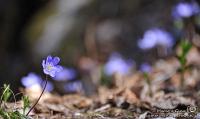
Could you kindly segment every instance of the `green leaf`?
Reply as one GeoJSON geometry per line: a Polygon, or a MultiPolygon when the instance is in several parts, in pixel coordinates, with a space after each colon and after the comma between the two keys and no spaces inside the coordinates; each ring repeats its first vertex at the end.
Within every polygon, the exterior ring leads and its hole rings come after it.
{"type": "Polygon", "coordinates": [[[178,56],[178,59],[182,67],[185,67],[185,65],[187,62],[186,57],[192,47],[192,45],[189,41],[185,40],[182,40],[180,44],[182,52],[180,56],[178,56]]]}
{"type": "Polygon", "coordinates": [[[0,109],[0,117],[2,117],[4,119],[8,119],[9,117],[8,113],[6,112],[2,109],[0,109]]]}
{"type": "Polygon", "coordinates": [[[183,56],[187,55],[189,51],[192,47],[192,45],[189,41],[185,40],[182,40],[181,42],[182,54],[183,56]]]}
{"type": "Polygon", "coordinates": [[[1,100],[2,100],[6,102],[7,102],[11,95],[12,94],[10,89],[10,85],[8,85],[4,84],[3,91],[3,95],[2,93],[1,100]]]}
{"type": "Polygon", "coordinates": [[[23,106],[23,113],[25,116],[25,111],[29,106],[30,108],[30,104],[29,97],[27,96],[22,96],[23,106]]]}

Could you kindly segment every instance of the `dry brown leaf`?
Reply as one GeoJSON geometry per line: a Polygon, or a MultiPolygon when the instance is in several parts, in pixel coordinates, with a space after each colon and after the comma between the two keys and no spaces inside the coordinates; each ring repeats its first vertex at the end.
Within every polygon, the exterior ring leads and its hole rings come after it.
{"type": "Polygon", "coordinates": [[[162,109],[173,109],[177,107],[177,105],[178,105],[182,104],[187,106],[188,105],[193,106],[195,105],[195,101],[193,99],[184,97],[179,94],[173,94],[175,93],[168,94],[160,93],[156,93],[158,94],[154,96],[150,103],[153,106],[151,107],[156,107],[162,109]]]}

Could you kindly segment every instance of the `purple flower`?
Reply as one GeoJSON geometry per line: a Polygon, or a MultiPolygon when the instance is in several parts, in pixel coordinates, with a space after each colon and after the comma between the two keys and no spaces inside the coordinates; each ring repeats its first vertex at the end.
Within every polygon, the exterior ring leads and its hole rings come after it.
{"type": "MultiPolygon", "coordinates": [[[[34,73],[29,73],[27,76],[23,77],[22,77],[21,81],[22,85],[26,87],[27,88],[34,87],[35,86],[42,87],[42,82],[43,82],[42,78],[38,75],[34,73]]],[[[53,89],[54,88],[52,83],[48,81],[47,86],[45,90],[48,91],[52,91],[53,89]]]]}
{"type": "Polygon", "coordinates": [[[157,45],[165,46],[165,47],[169,48],[173,46],[174,42],[174,40],[172,36],[167,32],[161,29],[156,28],[152,28],[152,29],[147,30],[144,34],[143,38],[138,41],[138,47],[144,50],[150,49],[156,46],[157,45]]]}
{"type": "Polygon", "coordinates": [[[151,72],[152,68],[150,64],[146,63],[143,63],[140,67],[140,71],[146,73],[147,73],[151,72]]]}
{"type": "Polygon", "coordinates": [[[82,87],[82,83],[79,81],[73,81],[75,82],[70,82],[64,85],[64,87],[65,91],[70,92],[77,92],[82,90],[83,88],[82,87]]]}
{"type": "Polygon", "coordinates": [[[150,49],[154,47],[155,47],[157,41],[157,37],[155,32],[153,30],[150,30],[146,31],[142,39],[139,40],[138,43],[139,48],[144,49],[150,49]]]}
{"type": "Polygon", "coordinates": [[[56,57],[48,56],[46,60],[47,61],[43,60],[42,63],[44,73],[51,76],[51,77],[55,77],[56,73],[60,72],[62,69],[63,68],[59,65],[57,64],[60,62],[60,58],[58,57],[56,57]]]}
{"type": "Polygon", "coordinates": [[[132,60],[124,60],[121,56],[121,55],[117,53],[113,53],[110,57],[108,61],[105,65],[104,70],[105,74],[109,76],[114,74],[115,73],[119,73],[124,75],[128,74],[131,68],[133,67],[134,63],[132,60]]]}
{"type": "Polygon", "coordinates": [[[42,80],[40,76],[39,76],[34,73],[29,73],[26,77],[22,77],[21,82],[23,85],[23,86],[28,87],[30,87],[34,85],[38,85],[41,84],[42,80]]]}
{"type": "Polygon", "coordinates": [[[63,70],[57,73],[55,77],[52,79],[59,81],[69,80],[73,80],[76,76],[77,75],[75,70],[71,68],[63,68],[63,70]]]}
{"type": "Polygon", "coordinates": [[[200,12],[198,4],[194,2],[192,3],[183,2],[178,4],[177,4],[174,8],[172,12],[173,17],[176,19],[185,18],[191,17],[191,16],[199,13],[200,12]]]}
{"type": "Polygon", "coordinates": [[[52,82],[48,81],[47,84],[46,88],[44,89],[49,92],[53,90],[54,88],[54,84],[53,86],[52,82]]]}

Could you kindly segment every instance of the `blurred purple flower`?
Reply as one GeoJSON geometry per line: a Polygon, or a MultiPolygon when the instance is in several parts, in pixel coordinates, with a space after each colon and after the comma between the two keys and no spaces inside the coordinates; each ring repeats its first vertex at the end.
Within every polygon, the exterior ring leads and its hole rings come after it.
{"type": "Polygon", "coordinates": [[[199,13],[200,11],[198,4],[194,2],[192,3],[183,2],[178,4],[174,7],[174,8],[172,12],[172,16],[176,19],[185,18],[191,17],[191,16],[199,13]]]}
{"type": "Polygon", "coordinates": [[[140,67],[140,71],[144,73],[147,73],[151,72],[152,68],[150,64],[146,63],[143,63],[140,67]]]}
{"type": "MultiPolygon", "coordinates": [[[[29,73],[27,76],[23,77],[22,77],[21,81],[22,85],[26,87],[27,88],[29,88],[38,85],[36,86],[42,87],[42,85],[41,85],[43,81],[41,77],[38,75],[34,73],[29,73]]],[[[47,86],[45,90],[48,91],[52,91],[53,89],[54,88],[52,83],[48,81],[47,86]]]]}
{"type": "Polygon", "coordinates": [[[46,89],[45,87],[45,91],[48,91],[49,92],[53,90],[54,88],[54,84],[53,86],[52,82],[48,81],[47,84],[46,89]]]}
{"type": "Polygon", "coordinates": [[[42,64],[44,73],[51,76],[51,77],[55,77],[56,73],[60,72],[62,69],[63,68],[59,65],[57,64],[60,62],[60,58],[58,57],[56,57],[48,56],[46,60],[43,60],[42,64]]]}
{"type": "Polygon", "coordinates": [[[23,86],[28,87],[32,87],[30,86],[41,84],[42,80],[41,77],[40,77],[34,73],[29,73],[26,77],[22,77],[21,82],[23,85],[23,86]]]}
{"type": "Polygon", "coordinates": [[[138,41],[138,47],[144,50],[153,48],[154,47],[157,45],[165,46],[165,47],[169,48],[173,46],[174,42],[174,40],[172,36],[167,32],[161,29],[156,28],[152,28],[152,29],[147,30],[144,34],[143,38],[138,41]]]}
{"type": "Polygon", "coordinates": [[[57,73],[55,77],[52,79],[59,81],[69,80],[73,80],[76,76],[77,75],[75,70],[71,68],[63,68],[63,70],[57,73]]]}
{"type": "Polygon", "coordinates": [[[124,75],[128,74],[130,70],[133,66],[134,65],[134,61],[132,60],[124,60],[121,56],[121,55],[117,53],[113,53],[110,57],[108,61],[105,65],[104,70],[105,74],[109,76],[114,74],[115,73],[119,73],[124,75]]]}
{"type": "Polygon", "coordinates": [[[73,81],[75,82],[70,82],[64,85],[64,90],[68,92],[77,92],[82,90],[83,88],[82,89],[82,85],[81,81],[73,81]]]}

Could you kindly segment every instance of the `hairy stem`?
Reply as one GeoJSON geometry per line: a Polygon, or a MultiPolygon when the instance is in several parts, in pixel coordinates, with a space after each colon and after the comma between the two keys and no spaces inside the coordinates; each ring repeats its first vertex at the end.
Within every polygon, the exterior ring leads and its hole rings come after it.
{"type": "Polygon", "coordinates": [[[46,74],[45,83],[45,84],[41,93],[39,97],[32,107],[30,109],[26,115],[27,117],[29,114],[34,108],[38,103],[42,96],[44,92],[47,85],[47,80],[48,76],[46,74]]]}

